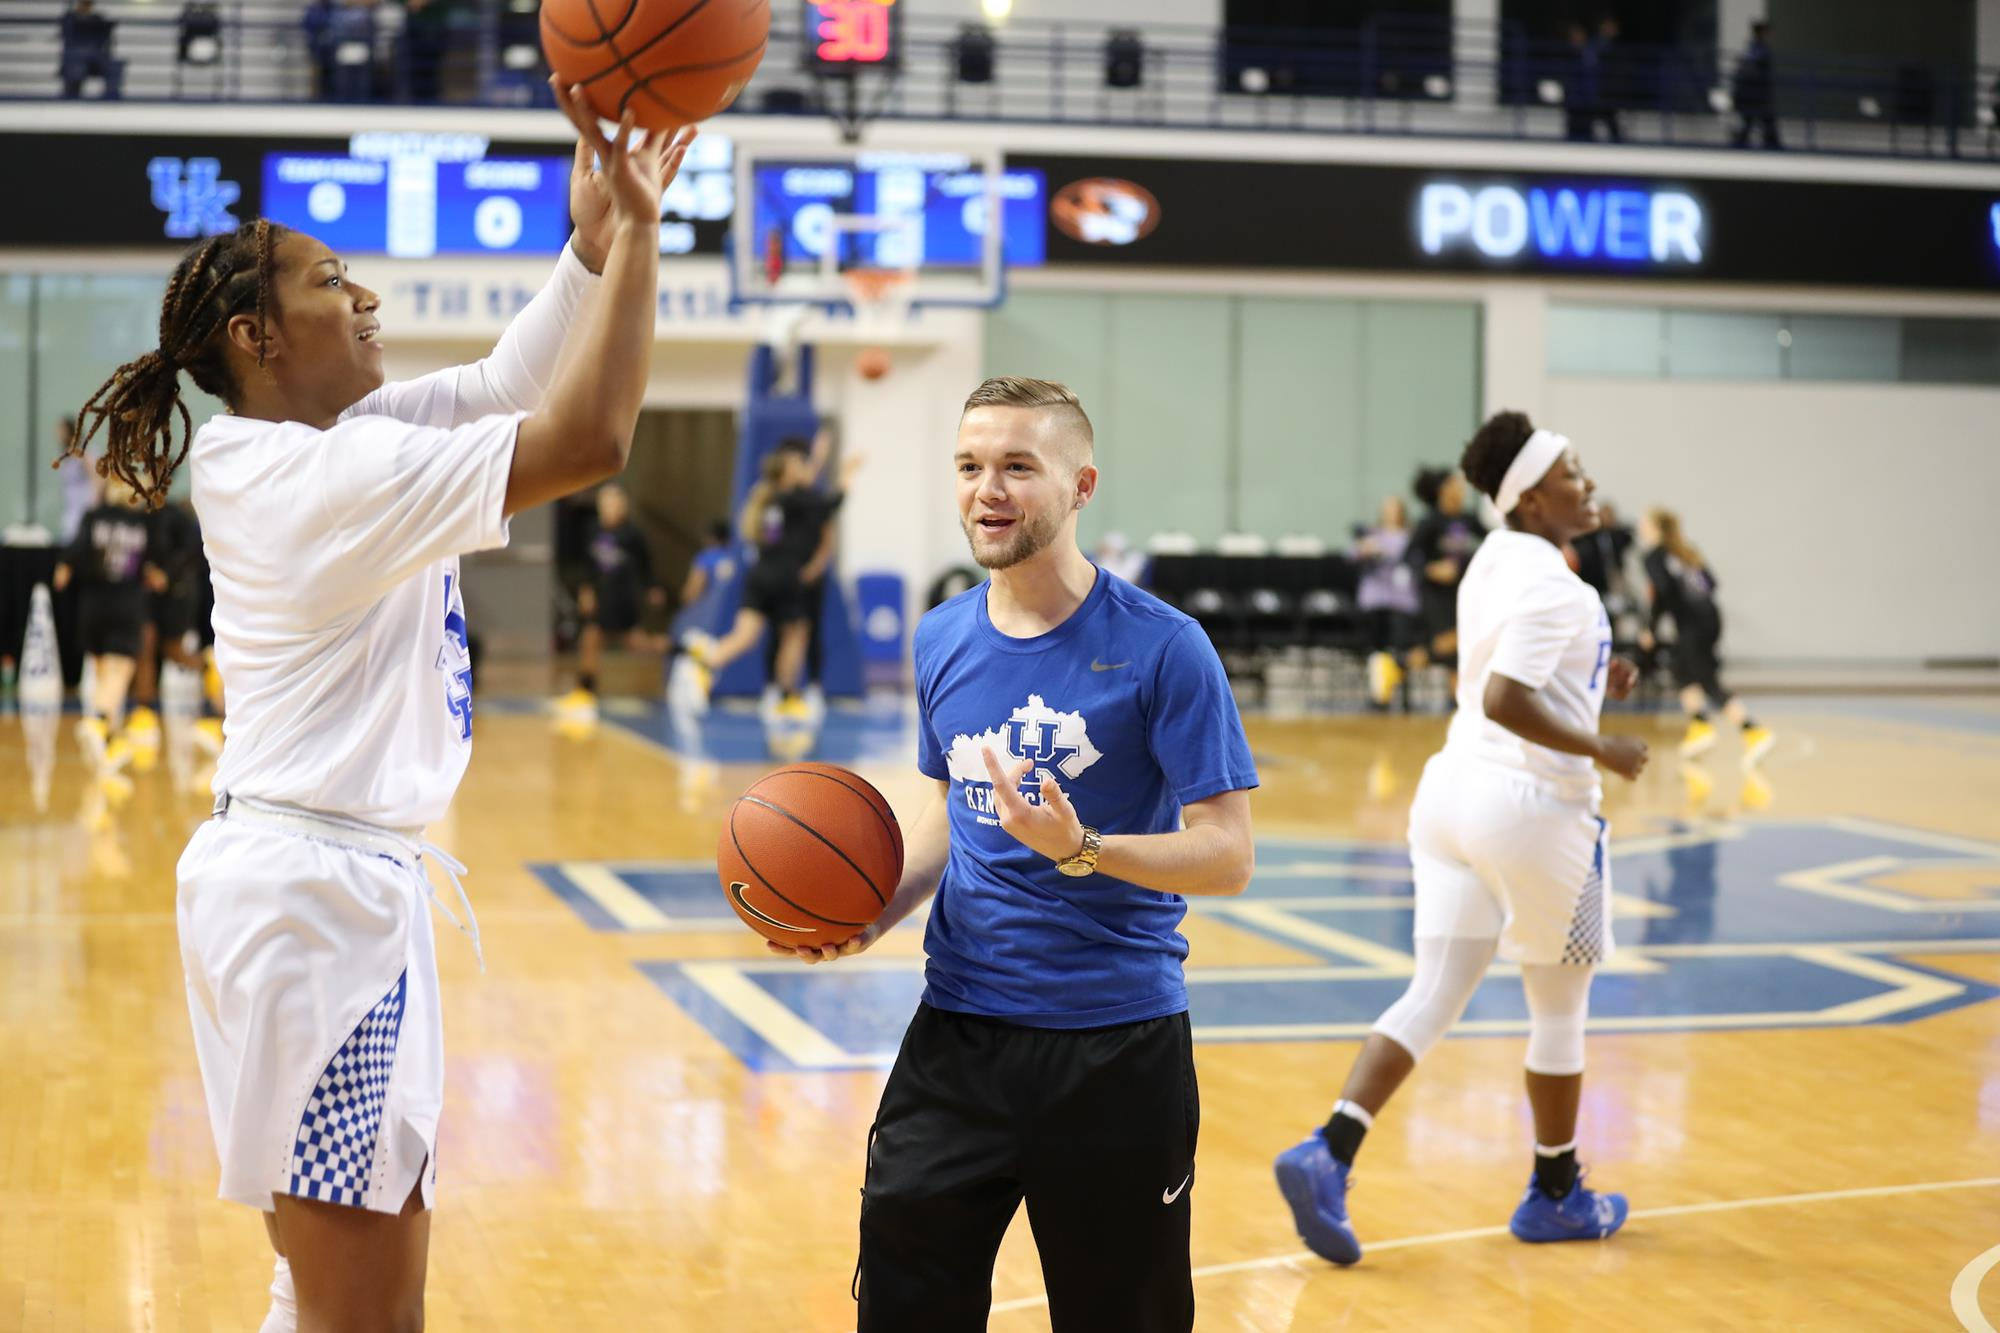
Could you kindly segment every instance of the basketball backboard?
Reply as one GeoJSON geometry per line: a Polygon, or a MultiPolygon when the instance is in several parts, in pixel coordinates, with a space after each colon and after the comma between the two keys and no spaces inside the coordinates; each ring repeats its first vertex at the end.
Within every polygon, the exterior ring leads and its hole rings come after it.
{"type": "Polygon", "coordinates": [[[734,298],[741,303],[855,308],[857,291],[879,285],[854,279],[855,271],[895,274],[909,305],[992,306],[1002,300],[1008,263],[1041,263],[1045,183],[1038,171],[1005,171],[1000,152],[905,153],[850,147],[793,150],[738,144],[730,266],[734,298]]]}

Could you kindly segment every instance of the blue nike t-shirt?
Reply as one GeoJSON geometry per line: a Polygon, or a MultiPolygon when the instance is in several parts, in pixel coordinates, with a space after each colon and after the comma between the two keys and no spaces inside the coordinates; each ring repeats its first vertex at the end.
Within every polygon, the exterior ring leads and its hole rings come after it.
{"type": "MultiPolygon", "coordinates": [[[[935,780],[949,780],[950,852],[926,933],[927,1004],[1048,1028],[1084,1028],[1145,1020],[1186,1010],[1184,899],[1101,875],[1073,878],[1001,829],[981,749],[990,746],[1004,766],[1027,757],[1054,771],[1081,820],[1107,836],[1175,832],[1183,805],[1259,785],[1255,767],[1223,667],[1205,633],[1190,617],[1100,569],[1091,591],[1074,615],[1045,635],[1020,640],[1000,633],[989,620],[984,583],[944,603],[921,619],[913,644],[919,704],[919,769],[935,780]]],[[[1020,787],[1029,800],[1039,800],[1039,771],[1031,770],[1020,787]]]]}

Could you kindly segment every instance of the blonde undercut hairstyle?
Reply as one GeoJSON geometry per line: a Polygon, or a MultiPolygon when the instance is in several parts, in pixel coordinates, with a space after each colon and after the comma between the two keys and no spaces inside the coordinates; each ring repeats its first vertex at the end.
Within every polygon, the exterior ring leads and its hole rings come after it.
{"type": "Polygon", "coordinates": [[[1090,464],[1094,450],[1094,431],[1077,395],[1067,386],[1058,382],[1015,376],[995,376],[984,381],[966,399],[960,418],[974,409],[988,407],[1010,407],[1053,410],[1058,413],[1069,428],[1067,432],[1074,446],[1074,462],[1078,468],[1090,464]]]}

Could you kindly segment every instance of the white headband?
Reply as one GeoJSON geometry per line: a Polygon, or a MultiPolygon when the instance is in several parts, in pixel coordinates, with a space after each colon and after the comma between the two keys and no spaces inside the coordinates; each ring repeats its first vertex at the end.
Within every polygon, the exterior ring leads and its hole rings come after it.
{"type": "Polygon", "coordinates": [[[1495,498],[1495,506],[1502,515],[1512,514],[1523,494],[1539,483],[1570,445],[1569,438],[1542,428],[1532,433],[1506,472],[1495,498]]]}

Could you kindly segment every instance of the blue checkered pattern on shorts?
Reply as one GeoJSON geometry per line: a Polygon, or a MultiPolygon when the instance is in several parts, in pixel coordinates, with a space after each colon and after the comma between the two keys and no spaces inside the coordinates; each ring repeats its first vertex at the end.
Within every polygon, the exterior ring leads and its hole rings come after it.
{"type": "Polygon", "coordinates": [[[1591,869],[1581,890],[1561,960],[1562,964],[1595,966],[1604,960],[1604,841],[1605,823],[1600,817],[1598,823],[1598,836],[1591,869]]]}
{"type": "Polygon", "coordinates": [[[405,1003],[407,976],[406,972],[364,1018],[328,1063],[307,1103],[293,1146],[289,1195],[357,1207],[365,1206],[377,1139],[393,1065],[405,1003]]]}

